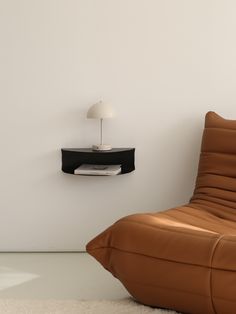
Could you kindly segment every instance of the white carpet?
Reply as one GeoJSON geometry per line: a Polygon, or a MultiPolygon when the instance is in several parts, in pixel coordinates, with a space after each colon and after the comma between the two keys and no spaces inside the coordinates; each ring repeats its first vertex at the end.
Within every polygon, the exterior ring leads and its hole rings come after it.
{"type": "Polygon", "coordinates": [[[177,312],[158,309],[153,308],[141,305],[129,298],[126,299],[110,301],[106,300],[102,301],[90,301],[68,300],[3,300],[5,299],[0,300],[0,313],[3,314],[173,314],[177,312]]]}

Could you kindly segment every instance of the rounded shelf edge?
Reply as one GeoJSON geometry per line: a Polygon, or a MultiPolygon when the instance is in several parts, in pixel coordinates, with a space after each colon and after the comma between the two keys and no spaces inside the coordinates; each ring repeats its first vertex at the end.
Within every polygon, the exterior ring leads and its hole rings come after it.
{"type": "MultiPolygon", "coordinates": [[[[62,166],[61,170],[65,173],[70,174],[77,175],[81,176],[81,174],[74,174],[74,170],[83,164],[108,165],[121,165],[121,172],[117,175],[121,175],[135,171],[135,148],[114,148],[109,151],[94,151],[90,148],[61,148],[62,162],[62,166]]],[[[100,175],[89,175],[83,174],[83,176],[102,176],[100,175]]],[[[112,176],[111,174],[107,176],[112,176]]]]}

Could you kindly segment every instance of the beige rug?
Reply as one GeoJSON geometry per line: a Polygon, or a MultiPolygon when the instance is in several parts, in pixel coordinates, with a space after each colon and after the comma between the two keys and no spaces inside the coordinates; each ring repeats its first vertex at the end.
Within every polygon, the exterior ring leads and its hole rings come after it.
{"type": "Polygon", "coordinates": [[[0,300],[0,313],[3,314],[173,314],[177,312],[158,309],[153,308],[138,304],[130,298],[125,299],[110,301],[107,300],[95,301],[63,300],[4,300],[0,300]]]}

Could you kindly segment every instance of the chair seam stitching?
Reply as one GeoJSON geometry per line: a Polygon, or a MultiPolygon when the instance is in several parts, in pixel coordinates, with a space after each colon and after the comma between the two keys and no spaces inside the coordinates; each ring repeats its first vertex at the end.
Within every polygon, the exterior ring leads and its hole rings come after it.
{"type": "MultiPolygon", "coordinates": [[[[220,234],[217,232],[212,232],[209,230],[205,229],[208,234],[208,235],[197,234],[197,233],[187,231],[174,230],[165,226],[166,227],[156,226],[158,225],[152,226],[154,225],[145,224],[145,223],[129,219],[130,220],[119,220],[118,223],[131,223],[138,224],[144,226],[148,228],[158,229],[159,230],[166,231],[174,233],[182,233],[193,237],[207,239],[213,239],[217,238],[218,239],[217,235],[220,234]],[[209,234],[211,234],[213,235],[209,237],[209,234]]],[[[150,216],[155,218],[155,215],[151,214],[146,214],[146,216],[150,216]]],[[[197,230],[195,231],[197,232],[197,230]]],[[[200,232],[199,230],[198,232],[200,232]]]]}

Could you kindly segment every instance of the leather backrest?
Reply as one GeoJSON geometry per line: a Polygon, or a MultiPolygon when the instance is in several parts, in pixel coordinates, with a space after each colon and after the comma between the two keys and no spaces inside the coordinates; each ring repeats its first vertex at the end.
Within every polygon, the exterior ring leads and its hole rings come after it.
{"type": "Polygon", "coordinates": [[[191,202],[212,207],[218,207],[236,209],[236,120],[228,120],[223,118],[214,112],[211,111],[206,114],[205,123],[205,128],[203,133],[200,158],[195,190],[191,202]]]}

